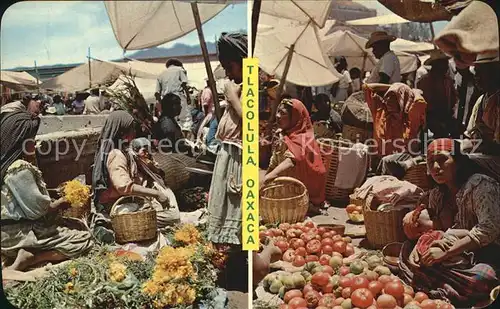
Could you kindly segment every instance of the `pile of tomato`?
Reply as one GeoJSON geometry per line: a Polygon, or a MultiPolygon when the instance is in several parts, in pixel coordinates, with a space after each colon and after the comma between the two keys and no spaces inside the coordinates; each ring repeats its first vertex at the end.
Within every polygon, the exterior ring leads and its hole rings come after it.
{"type": "Polygon", "coordinates": [[[440,300],[432,300],[423,292],[415,292],[411,287],[406,285],[397,277],[391,274],[388,268],[379,264],[376,256],[364,261],[357,259],[351,260],[346,258],[354,254],[354,248],[349,238],[324,228],[317,228],[313,222],[309,222],[291,224],[283,223],[277,228],[261,229],[260,235],[261,241],[265,242],[268,237],[272,238],[283,254],[282,259],[297,267],[301,267],[301,271],[284,275],[269,274],[264,280],[264,288],[272,293],[279,295],[284,302],[279,309],[324,309],[328,308],[333,309],[449,309],[455,308],[450,304],[440,300]]]}
{"type": "Polygon", "coordinates": [[[348,257],[354,253],[354,248],[349,237],[342,237],[342,235],[337,235],[335,231],[322,227],[317,228],[311,220],[306,222],[293,224],[284,223],[280,224],[278,228],[265,229],[261,227],[260,236],[261,243],[268,237],[272,238],[275,245],[283,252],[282,260],[292,263],[293,266],[299,267],[303,266],[308,262],[318,261],[323,265],[328,265],[332,255],[336,252],[342,257],[348,257]]]}

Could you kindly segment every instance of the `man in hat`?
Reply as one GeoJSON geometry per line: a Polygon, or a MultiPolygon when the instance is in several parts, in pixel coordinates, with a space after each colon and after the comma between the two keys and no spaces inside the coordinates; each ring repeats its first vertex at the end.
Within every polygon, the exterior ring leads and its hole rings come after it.
{"type": "Polygon", "coordinates": [[[475,67],[475,78],[477,85],[484,94],[478,100],[474,107],[467,130],[467,135],[475,139],[481,139],[482,143],[480,147],[479,151],[488,154],[500,155],[500,84],[498,81],[500,78],[500,64],[499,51],[495,52],[483,53],[478,55],[474,63],[475,67]]]}
{"type": "Polygon", "coordinates": [[[396,39],[396,37],[388,34],[383,31],[376,31],[371,34],[370,38],[364,48],[371,48],[374,55],[379,61],[373,69],[366,83],[376,83],[391,84],[402,81],[401,80],[400,62],[394,52],[390,50],[390,43],[396,39]]]}
{"type": "Polygon", "coordinates": [[[439,50],[434,50],[430,53],[430,57],[423,64],[427,66],[431,66],[430,72],[423,76],[417,84],[417,88],[423,90],[423,96],[427,103],[427,124],[435,138],[444,138],[451,137],[458,138],[465,129],[460,127],[459,122],[453,118],[454,110],[457,100],[457,94],[454,85],[454,81],[448,73],[449,69],[449,57],[439,50]]]}
{"type": "Polygon", "coordinates": [[[159,103],[166,94],[171,93],[181,98],[181,112],[178,117],[181,128],[184,133],[190,135],[192,127],[190,92],[189,94],[187,73],[181,61],[177,59],[171,58],[166,63],[166,70],[158,76],[155,97],[159,103]]]}

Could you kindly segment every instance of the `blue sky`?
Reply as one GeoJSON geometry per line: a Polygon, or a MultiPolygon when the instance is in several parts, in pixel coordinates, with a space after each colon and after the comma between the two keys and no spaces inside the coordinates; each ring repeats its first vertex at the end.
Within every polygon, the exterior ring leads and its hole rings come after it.
{"type": "MultiPolygon", "coordinates": [[[[123,54],[122,50],[116,41],[103,1],[73,2],[61,2],[57,1],[47,2],[38,1],[34,2],[19,2],[9,7],[2,17],[0,35],[1,69],[7,69],[19,66],[33,66],[36,59],[38,66],[62,63],[72,63],[85,62],[88,48],[90,45],[92,57],[105,60],[121,58],[123,54]]],[[[223,31],[234,31],[247,28],[247,5],[244,3],[231,5],[203,26],[205,36],[210,42],[223,31]]],[[[198,37],[195,30],[185,36],[161,46],[169,47],[177,43],[184,43],[190,45],[198,45],[198,37]]]]}

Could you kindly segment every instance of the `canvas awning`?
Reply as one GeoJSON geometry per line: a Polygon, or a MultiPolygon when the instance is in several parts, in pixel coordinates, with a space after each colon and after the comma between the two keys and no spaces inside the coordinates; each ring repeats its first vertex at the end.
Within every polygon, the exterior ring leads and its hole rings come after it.
{"type": "Polygon", "coordinates": [[[15,91],[29,91],[36,90],[38,87],[36,78],[26,72],[0,71],[0,81],[2,85],[6,87],[15,91]]]}
{"type": "Polygon", "coordinates": [[[403,39],[397,38],[395,41],[391,42],[391,49],[396,51],[411,52],[416,52],[418,53],[432,51],[430,50],[436,49],[435,48],[434,44],[426,42],[415,42],[403,39]]]}
{"type": "MultiPolygon", "coordinates": [[[[319,28],[323,28],[330,12],[331,1],[301,0],[288,1],[278,0],[263,0],[261,6],[260,13],[275,17],[283,18],[300,22],[307,22],[311,21],[319,28]]],[[[260,20],[258,24],[262,24],[260,20]]]]}
{"type": "Polygon", "coordinates": [[[410,22],[410,21],[395,14],[387,14],[389,15],[384,15],[367,18],[360,19],[347,21],[346,24],[351,25],[361,26],[368,25],[378,25],[395,24],[406,23],[410,22]]]}
{"type": "MultiPolygon", "coordinates": [[[[137,50],[157,46],[176,39],[196,29],[190,1],[104,1],[106,8],[116,39],[121,47],[125,50],[137,50]]],[[[197,1],[201,22],[204,23],[213,18],[227,6],[226,1],[216,1],[197,1]]]]}

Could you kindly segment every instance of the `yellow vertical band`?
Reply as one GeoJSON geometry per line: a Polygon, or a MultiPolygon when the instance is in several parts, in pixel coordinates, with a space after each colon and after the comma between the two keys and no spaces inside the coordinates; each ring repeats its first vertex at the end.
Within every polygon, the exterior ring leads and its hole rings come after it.
{"type": "Polygon", "coordinates": [[[242,236],[243,250],[248,251],[258,251],[259,247],[259,142],[259,121],[258,117],[259,113],[258,108],[259,104],[258,99],[259,88],[258,59],[254,58],[248,58],[243,60],[243,83],[242,108],[243,126],[242,130],[243,138],[242,177],[243,181],[242,202],[242,236]]]}

